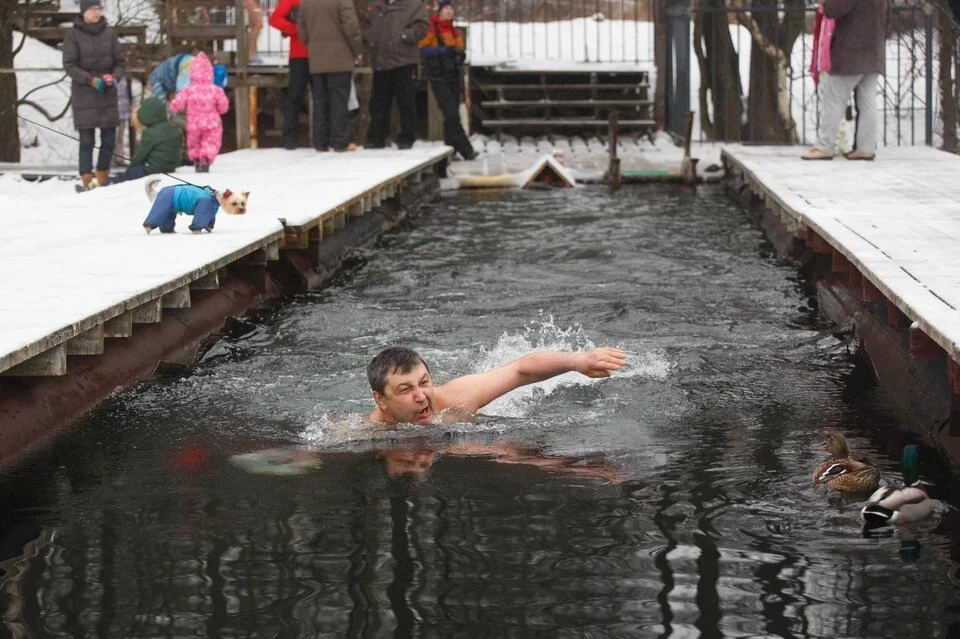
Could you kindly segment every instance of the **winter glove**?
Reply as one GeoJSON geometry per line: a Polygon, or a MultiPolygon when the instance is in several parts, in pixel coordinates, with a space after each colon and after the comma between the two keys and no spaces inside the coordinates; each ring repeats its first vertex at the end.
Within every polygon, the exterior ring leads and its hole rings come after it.
{"type": "Polygon", "coordinates": [[[106,84],[103,78],[102,79],[100,76],[88,78],[87,83],[92,88],[101,93],[105,92],[106,84]]]}
{"type": "Polygon", "coordinates": [[[111,74],[104,74],[102,77],[105,83],[108,88],[114,85],[114,76],[111,74]]]}

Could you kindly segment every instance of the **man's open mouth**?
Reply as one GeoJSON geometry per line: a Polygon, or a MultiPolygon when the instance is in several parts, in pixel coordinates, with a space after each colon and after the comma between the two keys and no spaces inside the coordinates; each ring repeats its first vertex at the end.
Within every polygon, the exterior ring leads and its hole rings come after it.
{"type": "Polygon", "coordinates": [[[422,410],[418,412],[416,416],[418,420],[424,420],[429,419],[431,411],[429,405],[422,410]]]}

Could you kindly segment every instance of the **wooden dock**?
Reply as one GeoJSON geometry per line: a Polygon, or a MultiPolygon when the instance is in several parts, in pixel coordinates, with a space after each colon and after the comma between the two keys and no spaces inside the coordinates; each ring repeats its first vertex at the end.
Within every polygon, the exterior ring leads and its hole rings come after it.
{"type": "Polygon", "coordinates": [[[730,184],[746,203],[752,199],[761,211],[760,222],[774,243],[794,256],[822,257],[826,269],[819,286],[822,311],[851,318],[883,385],[955,460],[960,460],[960,282],[956,276],[960,269],[960,202],[960,157],[927,147],[908,147],[881,149],[875,162],[849,161],[840,156],[831,161],[802,161],[800,147],[727,147],[722,155],[730,184]]]}
{"type": "MultiPolygon", "coordinates": [[[[0,212],[0,300],[0,464],[10,461],[117,390],[166,368],[192,364],[205,340],[217,334],[229,317],[241,315],[271,298],[316,286],[331,276],[349,250],[371,241],[439,191],[438,175],[452,151],[442,145],[418,145],[413,149],[318,153],[313,150],[246,150],[220,155],[209,174],[182,169],[174,175],[195,184],[251,192],[246,216],[218,214],[214,233],[191,234],[187,217],[178,219],[176,234],[146,234],[141,226],[150,206],[141,180],[100,188],[78,195],[53,183],[49,199],[6,194],[0,212]]],[[[161,186],[179,183],[173,176],[161,176],[161,186]]]]}
{"type": "MultiPolygon", "coordinates": [[[[130,337],[138,324],[160,322],[164,309],[189,307],[191,290],[217,287],[217,272],[243,259],[279,260],[281,250],[306,250],[344,228],[349,217],[361,217],[416,182],[449,154],[447,147],[428,147],[409,151],[363,151],[350,154],[318,153],[309,148],[291,152],[278,149],[240,151],[222,155],[209,175],[183,171],[175,175],[197,184],[251,192],[248,216],[218,215],[215,232],[198,236],[188,233],[188,220],[181,219],[173,236],[146,235],[140,225],[149,207],[141,181],[125,183],[51,201],[39,209],[36,202],[8,202],[2,214],[8,220],[0,234],[3,305],[0,309],[0,375],[67,375],[69,355],[102,354],[104,337],[130,337]]],[[[179,183],[171,177],[162,177],[161,186],[179,183]]]]}

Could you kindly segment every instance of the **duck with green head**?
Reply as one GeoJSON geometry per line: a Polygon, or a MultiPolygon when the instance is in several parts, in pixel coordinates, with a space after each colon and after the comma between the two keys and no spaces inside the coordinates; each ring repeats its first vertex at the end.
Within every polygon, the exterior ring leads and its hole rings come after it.
{"type": "Polygon", "coordinates": [[[932,504],[924,484],[919,479],[919,448],[915,445],[907,445],[903,450],[901,464],[903,484],[882,487],[873,493],[861,511],[861,515],[867,527],[870,528],[887,524],[898,524],[916,521],[928,517],[932,511],[932,504]]]}
{"type": "Polygon", "coordinates": [[[879,485],[880,477],[880,470],[868,462],[854,459],[850,456],[848,445],[844,435],[837,431],[830,431],[828,435],[827,449],[830,453],[831,457],[817,466],[813,472],[812,479],[814,484],[824,484],[829,489],[845,493],[867,493],[876,490],[879,485]]]}

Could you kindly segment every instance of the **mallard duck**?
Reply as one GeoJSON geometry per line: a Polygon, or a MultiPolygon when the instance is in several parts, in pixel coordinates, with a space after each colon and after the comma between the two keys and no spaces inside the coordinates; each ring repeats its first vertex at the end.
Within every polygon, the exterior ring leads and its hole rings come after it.
{"type": "Polygon", "coordinates": [[[827,449],[831,454],[831,458],[817,466],[813,472],[812,479],[814,484],[825,484],[830,489],[845,493],[864,493],[875,491],[879,485],[880,477],[880,470],[868,462],[856,460],[850,457],[848,445],[844,435],[837,431],[830,431],[827,449]]]}
{"type": "Polygon", "coordinates": [[[932,511],[932,504],[924,484],[919,481],[919,451],[917,445],[907,445],[903,450],[901,464],[903,483],[880,488],[871,495],[861,511],[861,515],[868,528],[890,523],[897,524],[920,520],[930,515],[932,511]]]}

